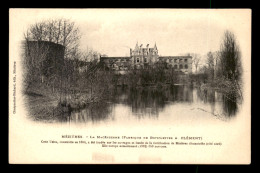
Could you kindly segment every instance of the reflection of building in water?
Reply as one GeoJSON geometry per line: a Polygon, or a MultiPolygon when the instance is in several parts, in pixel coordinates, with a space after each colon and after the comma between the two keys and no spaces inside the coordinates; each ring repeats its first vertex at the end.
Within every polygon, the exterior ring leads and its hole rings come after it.
{"type": "Polygon", "coordinates": [[[150,90],[135,90],[137,91],[132,91],[130,97],[131,102],[132,110],[133,113],[140,118],[149,116],[150,117],[158,117],[159,111],[159,110],[162,106],[162,103],[160,103],[160,98],[156,96],[158,94],[150,90]]]}
{"type": "Polygon", "coordinates": [[[189,102],[193,102],[193,96],[192,89],[187,86],[182,87],[184,88],[183,91],[183,101],[189,102]]]}
{"type": "Polygon", "coordinates": [[[153,115],[157,117],[158,117],[160,111],[164,109],[166,105],[170,102],[189,102],[187,103],[193,102],[193,89],[187,86],[175,86],[173,87],[167,87],[160,91],[146,88],[140,91],[138,90],[134,92],[131,92],[130,97],[132,97],[131,102],[132,106],[132,110],[136,115],[143,116],[153,115]]]}
{"type": "Polygon", "coordinates": [[[172,97],[170,101],[187,102],[193,102],[193,89],[188,86],[182,85],[184,86],[175,86],[171,88],[170,89],[172,97]]]}
{"type": "Polygon", "coordinates": [[[158,50],[156,44],[152,47],[151,46],[150,48],[148,43],[144,48],[142,43],[139,47],[138,42],[133,50],[130,47],[130,56],[128,57],[109,57],[105,56],[105,57],[100,56],[100,61],[105,64],[106,67],[113,70],[124,71],[131,69],[140,69],[150,67],[154,67],[156,63],[157,64],[166,64],[167,69],[168,68],[173,69],[176,71],[183,72],[187,74],[192,72],[192,57],[190,56],[159,56],[158,54],[158,50]]]}
{"type": "MultiPolygon", "coordinates": [[[[177,112],[184,109],[180,106],[186,103],[190,106],[190,109],[187,105],[187,111],[194,111],[192,110],[202,111],[204,111],[200,113],[209,113],[220,118],[226,117],[230,117],[233,115],[235,115],[239,108],[236,102],[234,101],[235,97],[229,95],[227,96],[222,93],[217,93],[216,91],[212,90],[205,91],[198,88],[194,88],[186,86],[180,85],[179,86],[167,87],[160,89],[151,88],[127,89],[123,87],[119,87],[112,93],[107,102],[103,102],[99,104],[95,104],[77,112],[73,111],[69,117],[68,121],[76,123],[85,123],[89,122],[95,123],[103,121],[103,122],[116,121],[119,119],[125,120],[128,124],[128,118],[124,119],[127,116],[134,116],[134,119],[153,119],[160,120],[161,113],[165,111],[170,110],[173,105],[178,105],[175,107],[177,112]],[[123,107],[128,109],[120,109],[123,107]],[[229,100],[233,98],[233,101],[229,100]]],[[[190,116],[196,116],[196,111],[195,114],[190,116]]]]}

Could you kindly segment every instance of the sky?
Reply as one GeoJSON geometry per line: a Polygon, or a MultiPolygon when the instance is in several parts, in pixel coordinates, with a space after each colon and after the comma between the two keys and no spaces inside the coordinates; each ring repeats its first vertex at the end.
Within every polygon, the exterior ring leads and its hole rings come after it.
{"type": "Polygon", "coordinates": [[[190,53],[197,53],[203,55],[210,51],[215,51],[219,50],[222,38],[225,30],[230,30],[236,35],[238,43],[245,49],[249,40],[246,32],[250,31],[248,22],[250,10],[234,10],[186,9],[15,9],[14,16],[19,23],[15,22],[21,31],[19,36],[32,24],[38,21],[49,19],[62,18],[67,18],[74,22],[79,29],[81,34],[80,45],[80,49],[84,51],[91,49],[110,56],[129,56],[129,49],[135,47],[136,43],[145,45],[149,44],[149,47],[153,47],[155,42],[159,51],[159,55],[166,56],[172,56],[190,53]]]}

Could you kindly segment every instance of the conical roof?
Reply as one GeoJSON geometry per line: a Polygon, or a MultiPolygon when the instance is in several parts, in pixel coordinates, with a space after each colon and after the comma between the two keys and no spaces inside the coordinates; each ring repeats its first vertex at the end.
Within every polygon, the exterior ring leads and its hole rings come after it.
{"type": "Polygon", "coordinates": [[[135,50],[139,50],[138,42],[137,41],[135,48],[135,50]]]}
{"type": "Polygon", "coordinates": [[[156,42],[155,41],[154,50],[157,50],[156,42]]]}

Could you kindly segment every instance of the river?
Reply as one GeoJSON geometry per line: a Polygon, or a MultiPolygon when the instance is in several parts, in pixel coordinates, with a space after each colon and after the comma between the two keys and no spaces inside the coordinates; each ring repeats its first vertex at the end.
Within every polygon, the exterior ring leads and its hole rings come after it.
{"type": "Polygon", "coordinates": [[[210,123],[231,121],[236,115],[239,110],[239,106],[236,102],[225,95],[212,90],[207,90],[201,91],[200,89],[188,86],[179,85],[179,86],[168,87],[157,89],[148,87],[144,88],[138,88],[134,90],[126,88],[118,87],[112,91],[111,97],[105,101],[99,103],[91,104],[83,109],[71,112],[71,114],[63,119],[63,123],[87,125],[95,126],[102,125],[118,125],[116,124],[125,125],[130,125],[161,124],[159,125],[168,124],[172,124],[198,122],[210,123]]]}

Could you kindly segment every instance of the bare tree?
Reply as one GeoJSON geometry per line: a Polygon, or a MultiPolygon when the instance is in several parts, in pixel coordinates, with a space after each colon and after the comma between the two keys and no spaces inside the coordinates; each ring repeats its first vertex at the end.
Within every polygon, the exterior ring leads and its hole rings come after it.
{"type": "Polygon", "coordinates": [[[66,19],[59,19],[55,20],[48,20],[39,22],[31,26],[27,32],[27,39],[31,40],[40,41],[48,41],[63,45],[65,48],[65,57],[68,58],[72,58],[73,51],[74,53],[76,48],[78,48],[79,42],[78,43],[80,36],[79,31],[74,22],[71,21],[66,19]]]}
{"type": "Polygon", "coordinates": [[[200,64],[201,57],[197,54],[194,54],[192,57],[193,60],[192,61],[193,65],[194,64],[196,71],[197,74],[197,70],[200,64]]]}
{"type": "Polygon", "coordinates": [[[213,70],[214,66],[214,57],[212,52],[208,52],[207,55],[207,60],[206,64],[208,65],[208,68],[212,68],[213,70]]]}

